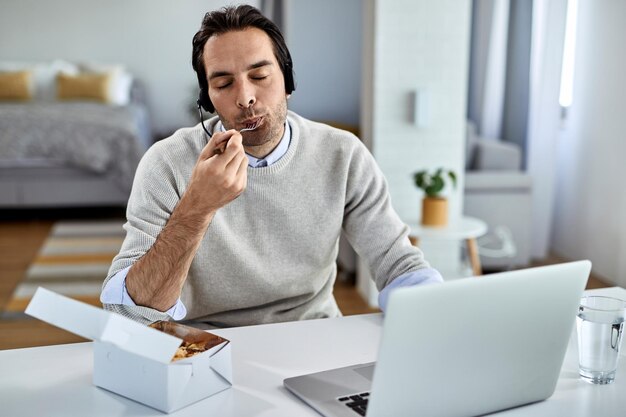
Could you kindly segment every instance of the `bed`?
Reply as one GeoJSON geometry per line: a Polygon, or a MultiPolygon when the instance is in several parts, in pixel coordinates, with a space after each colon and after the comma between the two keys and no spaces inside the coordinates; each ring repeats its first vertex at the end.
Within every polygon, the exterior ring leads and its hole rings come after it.
{"type": "Polygon", "coordinates": [[[147,108],[142,97],[140,85],[133,80],[129,101],[124,105],[114,105],[92,101],[31,100],[27,102],[9,101],[0,101],[0,209],[80,207],[93,206],[124,206],[128,198],[136,167],[142,155],[152,142],[147,108]]]}

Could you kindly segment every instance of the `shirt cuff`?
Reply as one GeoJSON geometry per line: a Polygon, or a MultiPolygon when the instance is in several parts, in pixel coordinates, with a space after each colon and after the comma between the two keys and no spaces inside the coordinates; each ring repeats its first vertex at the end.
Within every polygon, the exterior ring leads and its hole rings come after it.
{"type": "MultiPolygon", "coordinates": [[[[136,305],[128,293],[126,288],[125,281],[126,277],[131,266],[128,267],[117,272],[107,283],[104,287],[101,293],[100,300],[103,304],[118,304],[132,306],[136,306],[136,305]]],[[[167,314],[175,320],[182,320],[187,314],[186,308],[179,297],[175,305],[165,312],[167,314]]]]}
{"type": "Polygon", "coordinates": [[[379,306],[383,312],[386,310],[388,299],[390,292],[397,288],[419,285],[425,285],[438,283],[442,283],[443,279],[440,273],[435,268],[425,268],[414,271],[399,276],[381,290],[378,297],[379,306]]]}

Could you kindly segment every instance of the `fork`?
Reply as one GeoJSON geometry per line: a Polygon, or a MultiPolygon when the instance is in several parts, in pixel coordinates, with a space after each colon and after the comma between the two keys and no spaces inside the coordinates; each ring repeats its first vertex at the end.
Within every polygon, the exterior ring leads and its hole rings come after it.
{"type": "MultiPolygon", "coordinates": [[[[216,154],[221,154],[223,153],[228,142],[227,140],[222,146],[222,147],[215,149],[214,152],[216,154]]],[[[244,128],[239,131],[239,133],[242,133],[248,131],[252,131],[254,130],[259,126],[257,125],[254,126],[249,128],[244,128]]]]}
{"type": "Polygon", "coordinates": [[[260,123],[260,120],[255,121],[250,127],[246,127],[240,130],[239,132],[242,133],[248,131],[252,131],[259,127],[260,123]]]}

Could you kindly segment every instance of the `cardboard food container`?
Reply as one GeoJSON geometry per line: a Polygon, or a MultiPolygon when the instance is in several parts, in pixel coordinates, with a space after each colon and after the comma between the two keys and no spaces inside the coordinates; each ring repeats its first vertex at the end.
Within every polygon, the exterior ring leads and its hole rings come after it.
{"type": "Polygon", "coordinates": [[[169,413],[229,388],[232,384],[231,346],[228,340],[197,329],[171,322],[158,322],[148,327],[127,318],[66,297],[39,287],[26,310],[27,314],[94,341],[94,360],[93,383],[97,386],[165,412],[169,413]],[[182,344],[188,346],[190,351],[205,350],[187,358],[172,360],[182,344]]]}

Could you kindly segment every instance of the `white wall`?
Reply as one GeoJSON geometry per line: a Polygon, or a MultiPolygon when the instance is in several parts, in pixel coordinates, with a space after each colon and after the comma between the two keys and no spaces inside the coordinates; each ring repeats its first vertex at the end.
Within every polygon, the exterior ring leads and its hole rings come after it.
{"type": "Polygon", "coordinates": [[[442,167],[455,170],[462,181],[451,197],[453,217],[461,214],[465,137],[465,124],[469,43],[470,1],[449,0],[434,2],[426,0],[376,0],[375,5],[373,84],[363,89],[365,95],[368,88],[373,95],[372,118],[363,124],[371,124],[371,137],[372,151],[390,184],[391,197],[398,214],[406,221],[419,221],[421,194],[413,184],[412,173],[419,169],[442,167]],[[416,89],[426,93],[429,117],[426,127],[416,127],[412,121],[410,96],[416,89]]]}
{"type": "Polygon", "coordinates": [[[574,80],[573,101],[567,126],[561,138],[559,150],[559,171],[552,246],[555,252],[570,259],[589,258],[593,263],[593,271],[615,285],[626,286],[626,187],[623,182],[626,177],[626,115],[624,101],[626,94],[626,53],[624,47],[626,36],[626,1],[606,1],[580,0],[574,80]]]}
{"type": "MultiPolygon", "coordinates": [[[[405,222],[417,222],[420,218],[421,194],[413,184],[412,173],[419,169],[442,167],[454,170],[459,176],[458,188],[451,194],[451,218],[458,217],[462,211],[462,200],[469,45],[470,39],[470,2],[454,0],[437,1],[419,0],[370,0],[365,2],[364,33],[364,44],[373,46],[364,50],[364,67],[362,129],[365,142],[369,145],[388,181],[393,206],[405,222]],[[414,126],[412,117],[410,98],[415,89],[427,93],[429,118],[425,127],[414,126]]],[[[440,263],[434,261],[434,252],[428,252],[425,241],[423,247],[429,260],[439,269],[456,263],[455,252],[446,251],[440,263]]]]}
{"type": "MultiPolygon", "coordinates": [[[[108,63],[122,63],[145,84],[152,113],[152,121],[155,132],[164,132],[183,126],[197,123],[195,115],[189,111],[189,107],[197,98],[197,80],[191,66],[191,41],[206,12],[223,6],[229,2],[217,0],[187,0],[178,2],[166,0],[53,0],[48,1],[26,0],[1,0],[0,5],[0,60],[20,60],[35,61],[59,58],[78,61],[96,61],[108,63]]],[[[251,1],[250,4],[259,6],[260,1],[251,1]]]]}

